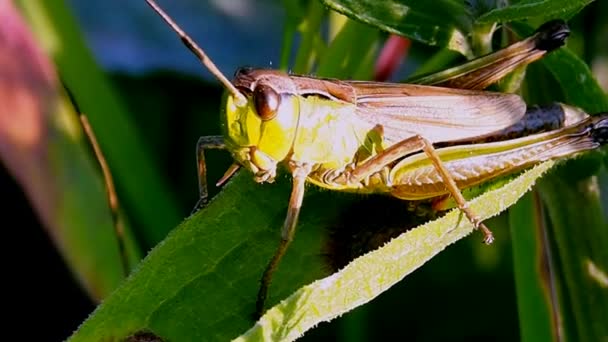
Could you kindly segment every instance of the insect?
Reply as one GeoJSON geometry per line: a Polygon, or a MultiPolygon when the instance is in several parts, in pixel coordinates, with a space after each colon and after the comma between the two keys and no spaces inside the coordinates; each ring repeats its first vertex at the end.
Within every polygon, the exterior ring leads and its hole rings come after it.
{"type": "MultiPolygon", "coordinates": [[[[605,122],[600,119],[572,119],[573,126],[532,137],[484,144],[483,140],[522,121],[526,114],[526,105],[518,95],[448,87],[483,89],[517,67],[542,57],[546,52],[561,46],[569,33],[564,24],[553,22],[542,26],[534,36],[491,55],[442,73],[438,78],[425,78],[420,82],[444,85],[440,87],[423,85],[323,79],[288,74],[282,71],[259,69],[239,69],[231,82],[219,71],[198,45],[151,0],[145,1],[170,25],[184,43],[218,79],[228,91],[221,117],[223,136],[201,137],[197,146],[200,198],[197,209],[207,202],[206,168],[204,154],[205,149],[227,149],[236,160],[219,182],[223,182],[242,167],[252,172],[256,182],[273,182],[279,164],[286,166],[292,177],[292,189],[279,245],[263,274],[256,304],[258,314],[262,313],[272,276],[294,236],[307,182],[332,190],[366,193],[385,193],[408,201],[449,195],[471,223],[483,233],[485,243],[492,243],[492,233],[468,207],[460,189],[515,171],[549,158],[556,158],[596,147],[604,140],[605,122]],[[575,144],[579,135],[585,143],[575,144]]],[[[564,109],[564,114],[577,111],[564,109]]]]}

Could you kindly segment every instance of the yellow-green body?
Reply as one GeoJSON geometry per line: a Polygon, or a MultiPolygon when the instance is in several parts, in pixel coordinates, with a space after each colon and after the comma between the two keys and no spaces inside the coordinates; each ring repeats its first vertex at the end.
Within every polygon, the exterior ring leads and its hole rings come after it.
{"type": "MultiPolygon", "coordinates": [[[[223,125],[226,145],[238,162],[253,172],[258,182],[273,181],[279,162],[291,169],[305,165],[311,166],[306,181],[326,189],[367,193],[387,193],[402,199],[417,200],[446,195],[448,191],[432,162],[425,154],[415,151],[355,182],[348,179],[349,172],[388,148],[416,134],[405,127],[401,133],[386,134],[385,129],[395,123],[379,120],[370,120],[363,115],[348,87],[338,83],[337,88],[305,94],[301,86],[291,76],[275,71],[263,71],[262,77],[254,74],[253,82],[247,79],[242,83],[250,86],[249,90],[241,85],[240,89],[245,93],[249,93],[247,106],[237,107],[229,94],[226,98],[223,125]],[[271,90],[274,96],[279,94],[279,99],[271,118],[262,119],[256,108],[255,87],[268,83],[279,86],[278,90],[271,90]]],[[[571,136],[565,133],[565,129],[576,133],[582,128],[574,126],[564,129],[501,142],[456,146],[439,149],[437,153],[453,177],[459,188],[465,188],[482,183],[494,177],[520,170],[547,159],[560,157],[596,147],[593,143],[572,145],[571,136]]],[[[508,97],[493,98],[494,93],[481,93],[489,103],[488,108],[500,114],[510,109],[517,112],[522,110],[517,101],[508,97]]],[[[426,92],[431,92],[432,99],[422,103],[419,99],[411,100],[424,111],[429,108],[420,105],[437,101],[438,108],[445,97],[456,96],[463,102],[461,90],[436,97],[433,88],[411,88],[407,97],[414,91],[422,98],[426,92]]],[[[443,139],[447,141],[466,137],[466,128],[464,134],[457,132],[443,139]]],[[[495,127],[486,128],[487,133],[503,128],[504,124],[498,119],[495,127]]],[[[517,113],[507,117],[507,121],[523,116],[517,113]]],[[[432,142],[442,141],[439,135],[432,142]]],[[[464,95],[479,96],[478,92],[464,95]]],[[[585,117],[573,115],[580,121],[585,117]]],[[[468,130],[475,125],[469,123],[468,130]]]]}
{"type": "Polygon", "coordinates": [[[306,179],[311,183],[327,189],[370,193],[391,191],[385,184],[379,183],[365,185],[361,183],[353,184],[328,183],[323,177],[329,173],[342,171],[353,166],[383,149],[392,142],[385,141],[374,129],[375,125],[360,119],[355,114],[355,108],[353,104],[339,102],[315,96],[303,97],[294,95],[284,102],[285,107],[280,110],[275,119],[270,122],[264,122],[258,117],[252,104],[242,108],[235,106],[232,97],[227,96],[225,137],[228,148],[232,151],[236,160],[253,170],[254,174],[268,172],[274,175],[277,161],[314,164],[313,170],[306,179]]]}

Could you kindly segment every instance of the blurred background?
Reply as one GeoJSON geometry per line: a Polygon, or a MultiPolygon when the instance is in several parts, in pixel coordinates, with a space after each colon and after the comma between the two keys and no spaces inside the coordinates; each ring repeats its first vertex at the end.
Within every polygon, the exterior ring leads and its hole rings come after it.
{"type": "MultiPolygon", "coordinates": [[[[66,0],[64,5],[38,5],[24,1],[16,2],[36,32],[42,51],[54,51],[66,95],[75,105],[89,108],[95,99],[100,100],[99,113],[90,113],[93,126],[111,156],[108,160],[117,184],[121,220],[127,228],[126,247],[130,268],[189,214],[198,197],[195,157],[195,144],[200,135],[220,134],[217,118],[222,89],[144,1],[100,1],[66,0]],[[48,15],[55,15],[73,39],[57,43],[52,38],[44,39],[45,23],[53,30],[48,15]],[[140,156],[118,167],[115,159],[129,159],[130,148],[144,148],[140,156]],[[137,179],[154,186],[143,189],[130,185],[137,179]]],[[[31,198],[47,188],[24,184],[25,177],[15,176],[15,165],[26,165],[40,171],[42,163],[5,163],[0,170],[0,186],[5,196],[5,263],[9,269],[3,278],[9,287],[10,304],[4,310],[12,316],[9,331],[28,335],[30,329],[43,332],[48,342],[67,338],[94,309],[98,300],[109,294],[120,282],[122,270],[115,254],[105,267],[90,259],[84,267],[92,273],[113,274],[101,280],[84,280],[67,266],[77,264],[80,250],[94,246],[107,251],[117,249],[112,222],[93,213],[104,212],[105,197],[83,196],[78,190],[90,187],[96,195],[105,192],[100,176],[93,182],[50,176],[71,193],[72,208],[92,209],[85,217],[72,217],[66,208],[61,217],[40,217],[40,208],[53,205],[52,188],[39,203],[31,198]],[[91,241],[80,243],[62,257],[57,247],[79,239],[77,231],[89,219],[108,229],[91,241]],[[66,230],[57,229],[61,221],[74,227],[66,230]]],[[[370,339],[376,336],[401,336],[421,340],[517,340],[520,336],[510,237],[506,215],[488,222],[496,234],[496,244],[490,249],[480,246],[479,236],[466,239],[444,252],[373,302],[329,324],[324,324],[305,336],[311,340],[322,338],[353,341],[370,339]],[[432,324],[433,319],[445,322],[439,331],[432,324]]],[[[161,2],[161,6],[197,41],[228,77],[240,66],[273,68],[281,65],[284,30],[290,17],[283,2],[268,0],[181,0],[161,2]]],[[[595,1],[569,21],[572,33],[567,45],[588,64],[605,91],[608,87],[608,25],[604,19],[608,9],[606,1],[595,1]]],[[[389,79],[402,80],[439,49],[414,42],[389,79]]],[[[101,173],[85,139],[81,136],[74,139],[89,156],[72,164],[60,174],[101,173]]],[[[209,181],[218,180],[231,162],[229,153],[209,153],[209,181]]],[[[384,202],[368,210],[378,212],[392,205],[384,202]]],[[[58,125],[68,129],[75,124],[61,121],[58,125]]],[[[387,36],[382,33],[377,50],[387,36]]],[[[219,190],[210,187],[211,196],[219,190]]]]}

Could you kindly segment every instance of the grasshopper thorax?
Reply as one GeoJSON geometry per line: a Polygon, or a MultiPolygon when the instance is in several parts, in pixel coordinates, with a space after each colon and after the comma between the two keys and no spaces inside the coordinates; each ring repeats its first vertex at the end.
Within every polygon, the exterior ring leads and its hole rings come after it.
{"type": "Polygon", "coordinates": [[[276,168],[278,163],[289,157],[297,131],[299,115],[299,104],[296,88],[289,76],[285,73],[273,70],[240,69],[235,75],[233,82],[234,86],[246,97],[247,103],[243,106],[237,106],[234,96],[229,93],[225,96],[223,115],[221,123],[226,144],[237,162],[254,173],[256,181],[261,182],[272,181],[276,174],[276,168]]]}

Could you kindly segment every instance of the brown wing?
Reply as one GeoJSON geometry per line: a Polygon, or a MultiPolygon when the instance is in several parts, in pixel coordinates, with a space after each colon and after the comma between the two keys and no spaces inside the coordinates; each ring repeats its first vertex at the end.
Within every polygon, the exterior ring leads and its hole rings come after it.
{"type": "Polygon", "coordinates": [[[493,132],[504,128],[520,120],[526,111],[526,105],[519,96],[512,94],[446,88],[406,84],[357,81],[341,81],[353,86],[358,117],[374,124],[383,125],[385,138],[394,141],[402,140],[414,134],[418,134],[433,142],[438,142],[469,138],[493,132]]]}

